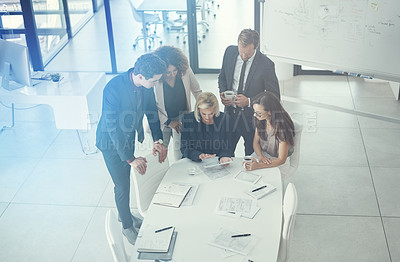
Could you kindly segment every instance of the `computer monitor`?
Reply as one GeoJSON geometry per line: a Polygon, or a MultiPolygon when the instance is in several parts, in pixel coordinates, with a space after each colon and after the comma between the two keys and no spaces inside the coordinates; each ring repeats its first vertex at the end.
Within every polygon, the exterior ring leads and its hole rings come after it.
{"type": "Polygon", "coordinates": [[[12,90],[26,86],[31,86],[31,78],[29,54],[27,47],[13,42],[0,39],[0,75],[2,78],[1,86],[8,90],[12,90]]]}

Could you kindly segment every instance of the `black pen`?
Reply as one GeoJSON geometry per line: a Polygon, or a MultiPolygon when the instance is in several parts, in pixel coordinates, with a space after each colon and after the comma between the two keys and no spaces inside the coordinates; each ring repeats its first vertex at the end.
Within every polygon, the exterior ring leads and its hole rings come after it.
{"type": "Polygon", "coordinates": [[[157,233],[170,229],[174,227],[172,226],[168,226],[170,227],[166,227],[161,229],[156,230],[155,233],[157,233]]]}
{"type": "Polygon", "coordinates": [[[264,185],[262,186],[251,191],[251,192],[255,192],[262,189],[267,187],[268,186],[264,185]]]}
{"type": "Polygon", "coordinates": [[[249,234],[242,234],[234,235],[230,236],[233,238],[238,237],[244,237],[251,236],[251,234],[247,233],[249,234]]]}

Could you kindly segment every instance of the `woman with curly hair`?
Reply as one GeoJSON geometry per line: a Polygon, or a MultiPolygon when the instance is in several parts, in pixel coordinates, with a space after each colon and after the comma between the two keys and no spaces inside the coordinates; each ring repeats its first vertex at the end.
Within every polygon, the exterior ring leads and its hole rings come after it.
{"type": "Polygon", "coordinates": [[[258,161],[253,158],[253,162],[246,162],[244,167],[248,170],[253,170],[263,168],[274,167],[278,166],[281,170],[289,167],[290,164],[287,158],[293,153],[294,139],[294,123],[289,115],[282,106],[278,98],[271,92],[268,91],[261,94],[253,100],[252,105],[254,111],[255,123],[256,128],[253,145],[255,154],[257,155],[258,161]]]}
{"type": "Polygon", "coordinates": [[[180,149],[181,134],[182,124],[181,120],[184,113],[191,111],[191,92],[196,99],[200,94],[202,92],[199,84],[195,77],[193,72],[189,65],[188,60],[184,53],[178,48],[171,46],[162,46],[153,52],[162,59],[167,64],[167,70],[160,82],[156,85],[154,89],[158,110],[159,118],[163,132],[164,144],[168,147],[171,137],[173,138],[174,154],[176,160],[181,159],[182,155],[180,149]]]}

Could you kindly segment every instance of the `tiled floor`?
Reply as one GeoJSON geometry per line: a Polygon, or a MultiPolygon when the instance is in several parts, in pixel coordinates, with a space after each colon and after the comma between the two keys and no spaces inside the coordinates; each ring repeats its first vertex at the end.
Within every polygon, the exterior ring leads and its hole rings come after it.
{"type": "MultiPolygon", "coordinates": [[[[299,201],[290,261],[323,261],[400,262],[400,192],[398,188],[400,181],[400,154],[399,125],[285,101],[284,105],[293,117],[302,122],[305,128],[302,138],[300,167],[294,177],[289,179],[297,186],[299,201]]],[[[72,130],[56,130],[51,109],[45,105],[26,110],[17,110],[15,128],[0,133],[0,261],[12,262],[17,261],[113,261],[103,229],[106,210],[115,206],[113,198],[113,186],[100,154],[86,156],[81,152],[77,134],[72,130]]],[[[283,95],[400,118],[400,103],[394,99],[388,84],[382,82],[344,77],[300,76],[281,83],[283,95]]],[[[197,75],[203,90],[216,93],[217,75],[197,75]]],[[[1,125],[9,119],[9,110],[0,105],[1,125]]],[[[243,146],[237,150],[237,156],[243,156],[243,146]]],[[[17,107],[29,107],[29,105],[17,105],[17,107]]]]}

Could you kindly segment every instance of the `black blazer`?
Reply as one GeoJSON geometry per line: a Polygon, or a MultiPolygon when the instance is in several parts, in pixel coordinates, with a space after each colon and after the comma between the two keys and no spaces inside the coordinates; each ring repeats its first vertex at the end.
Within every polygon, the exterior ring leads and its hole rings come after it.
{"type": "Polygon", "coordinates": [[[96,132],[96,145],[102,152],[118,154],[122,162],[134,157],[136,128],[138,129],[139,137],[143,135],[143,127],[142,125],[143,115],[146,114],[154,141],[163,138],[158,117],[158,111],[155,100],[153,88],[149,89],[142,87],[138,87],[134,88],[129,76],[133,69],[130,70],[115,77],[107,84],[103,91],[103,95],[102,114],[96,132]],[[138,113],[137,105],[140,92],[137,92],[136,89],[140,89],[142,93],[142,110],[138,113]]]}
{"type": "MultiPolygon", "coordinates": [[[[280,99],[280,92],[278,80],[276,76],[274,63],[266,56],[257,50],[247,78],[244,90],[244,95],[250,98],[250,102],[256,95],[266,91],[271,91],[280,99]]],[[[232,86],[237,56],[239,55],[238,46],[229,46],[225,51],[221,70],[218,79],[219,89],[220,93],[228,90],[232,90],[232,86]]],[[[244,108],[246,119],[251,121],[253,118],[253,111],[251,107],[246,107],[244,108]]],[[[228,113],[234,108],[233,107],[229,107],[225,109],[228,113]]]]}
{"type": "Polygon", "coordinates": [[[229,132],[231,123],[229,116],[221,112],[218,117],[214,116],[214,122],[209,132],[208,132],[205,124],[196,120],[193,112],[184,115],[182,122],[181,145],[181,151],[184,158],[188,158],[194,161],[200,162],[199,155],[202,153],[211,154],[215,154],[219,157],[233,157],[233,155],[229,137],[229,132]]]}

